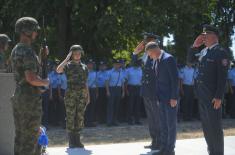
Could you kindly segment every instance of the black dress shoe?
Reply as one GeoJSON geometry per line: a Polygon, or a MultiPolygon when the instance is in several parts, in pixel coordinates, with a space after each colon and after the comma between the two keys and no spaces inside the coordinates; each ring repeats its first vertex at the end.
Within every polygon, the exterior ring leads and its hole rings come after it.
{"type": "Polygon", "coordinates": [[[150,149],[153,150],[160,150],[160,146],[156,145],[152,145],[150,149]]]}
{"type": "Polygon", "coordinates": [[[151,155],[165,155],[165,152],[163,150],[159,150],[161,151],[155,152],[151,155]]]}
{"type": "Polygon", "coordinates": [[[175,155],[175,151],[171,151],[171,152],[166,151],[165,153],[164,151],[164,155],[175,155]]]}
{"type": "Polygon", "coordinates": [[[152,145],[147,145],[143,147],[146,149],[151,149],[152,145]]]}

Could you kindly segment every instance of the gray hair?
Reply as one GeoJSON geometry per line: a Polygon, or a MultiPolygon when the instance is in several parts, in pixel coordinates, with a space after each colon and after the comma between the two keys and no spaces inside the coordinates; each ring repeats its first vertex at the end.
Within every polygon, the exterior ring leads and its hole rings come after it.
{"type": "Polygon", "coordinates": [[[147,43],[146,47],[145,45],[145,51],[151,50],[152,49],[159,48],[159,44],[155,42],[152,41],[152,42],[147,43]]]}

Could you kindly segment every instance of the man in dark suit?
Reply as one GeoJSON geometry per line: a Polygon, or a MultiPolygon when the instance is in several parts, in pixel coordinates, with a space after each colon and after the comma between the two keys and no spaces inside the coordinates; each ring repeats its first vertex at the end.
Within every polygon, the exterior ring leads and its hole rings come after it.
{"type": "Polygon", "coordinates": [[[197,96],[199,96],[199,110],[201,118],[204,135],[208,146],[209,155],[224,155],[224,139],[222,127],[222,110],[221,106],[223,97],[224,95],[227,76],[228,67],[230,62],[229,61],[228,51],[227,51],[219,45],[219,32],[217,28],[210,25],[204,25],[203,29],[203,33],[198,36],[194,42],[193,46],[190,49],[188,55],[188,61],[195,63],[199,63],[198,74],[195,84],[196,89],[195,90],[197,96]]]}
{"type": "Polygon", "coordinates": [[[176,136],[177,113],[177,102],[179,90],[178,75],[177,67],[176,62],[173,56],[165,52],[164,50],[160,49],[159,45],[155,42],[150,42],[146,45],[145,49],[150,57],[154,60],[154,64],[153,67],[155,72],[156,80],[156,94],[159,106],[160,116],[161,144],[160,151],[158,152],[153,153],[153,155],[175,155],[174,148],[175,148],[176,136]]]}
{"type": "Polygon", "coordinates": [[[150,136],[152,140],[151,145],[147,146],[145,146],[145,148],[149,148],[152,150],[159,150],[160,146],[160,127],[159,112],[159,108],[156,99],[156,88],[155,83],[156,85],[156,79],[153,68],[153,60],[148,56],[146,52],[145,52],[141,58],[142,59],[138,59],[138,55],[142,52],[143,52],[146,44],[151,41],[157,41],[158,36],[152,33],[143,33],[144,39],[135,49],[133,53],[132,59],[133,63],[135,63],[140,60],[141,60],[143,64],[144,64],[142,69],[143,71],[142,83],[141,90],[141,94],[144,100],[144,104],[147,116],[148,123],[149,127],[150,136]]]}

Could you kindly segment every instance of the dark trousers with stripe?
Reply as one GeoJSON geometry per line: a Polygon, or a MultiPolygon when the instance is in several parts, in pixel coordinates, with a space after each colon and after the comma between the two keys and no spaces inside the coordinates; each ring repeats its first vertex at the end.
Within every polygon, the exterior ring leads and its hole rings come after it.
{"type": "Polygon", "coordinates": [[[202,124],[204,134],[208,147],[209,155],[224,155],[224,139],[222,127],[222,108],[217,109],[214,109],[212,102],[213,96],[210,90],[202,83],[196,85],[196,91],[197,95],[199,98],[199,108],[200,116],[202,124]]]}
{"type": "Polygon", "coordinates": [[[136,123],[140,121],[140,105],[141,101],[140,92],[140,86],[128,85],[129,98],[128,107],[128,122],[131,123],[134,121],[136,122],[136,123]]]}
{"type": "Polygon", "coordinates": [[[96,88],[89,88],[90,98],[90,103],[87,105],[85,113],[85,125],[89,125],[94,122],[97,120],[95,120],[96,116],[96,104],[97,96],[97,92],[96,88]]]}
{"type": "Polygon", "coordinates": [[[194,99],[194,86],[192,85],[185,85],[184,83],[183,87],[184,95],[182,99],[182,103],[181,106],[183,115],[183,119],[186,120],[191,120],[193,116],[194,99]]]}
{"type": "Polygon", "coordinates": [[[109,87],[110,92],[110,96],[108,97],[107,114],[107,124],[111,125],[117,123],[117,117],[119,109],[119,107],[121,99],[121,94],[122,90],[121,87],[109,87]]]}
{"type": "Polygon", "coordinates": [[[99,93],[97,101],[97,112],[96,116],[97,114],[96,119],[97,119],[99,123],[106,123],[107,109],[107,100],[106,91],[105,87],[100,87],[99,89],[99,93]]]}
{"type": "Polygon", "coordinates": [[[156,100],[153,99],[149,97],[145,96],[144,97],[144,103],[145,109],[147,116],[149,130],[151,139],[152,139],[152,145],[158,146],[159,144],[160,146],[160,127],[159,110],[159,106],[156,100]]]}

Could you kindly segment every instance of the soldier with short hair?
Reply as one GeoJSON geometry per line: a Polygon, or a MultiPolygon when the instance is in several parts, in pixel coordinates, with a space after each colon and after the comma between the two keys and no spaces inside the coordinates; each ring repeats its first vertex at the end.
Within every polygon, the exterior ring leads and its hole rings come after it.
{"type": "Polygon", "coordinates": [[[42,107],[41,103],[41,92],[39,87],[44,87],[48,86],[49,82],[48,80],[44,80],[39,77],[40,66],[38,57],[33,49],[31,45],[38,35],[38,31],[40,28],[37,20],[31,17],[24,17],[17,20],[15,26],[15,32],[19,34],[20,41],[16,45],[12,51],[11,56],[11,60],[13,68],[14,76],[16,83],[16,88],[12,98],[13,111],[15,127],[15,138],[14,155],[35,155],[39,154],[39,150],[37,144],[38,132],[41,122],[42,107]]]}
{"type": "Polygon", "coordinates": [[[80,138],[80,132],[84,126],[84,115],[87,103],[89,103],[89,93],[87,84],[88,74],[88,70],[86,65],[81,62],[81,57],[84,52],[81,46],[79,45],[75,45],[71,46],[70,51],[65,60],[58,66],[57,71],[59,73],[65,72],[67,76],[67,81],[68,87],[65,96],[66,119],[66,126],[69,138],[69,148],[76,148],[74,147],[84,148],[84,145],[81,143],[80,138]]]}

